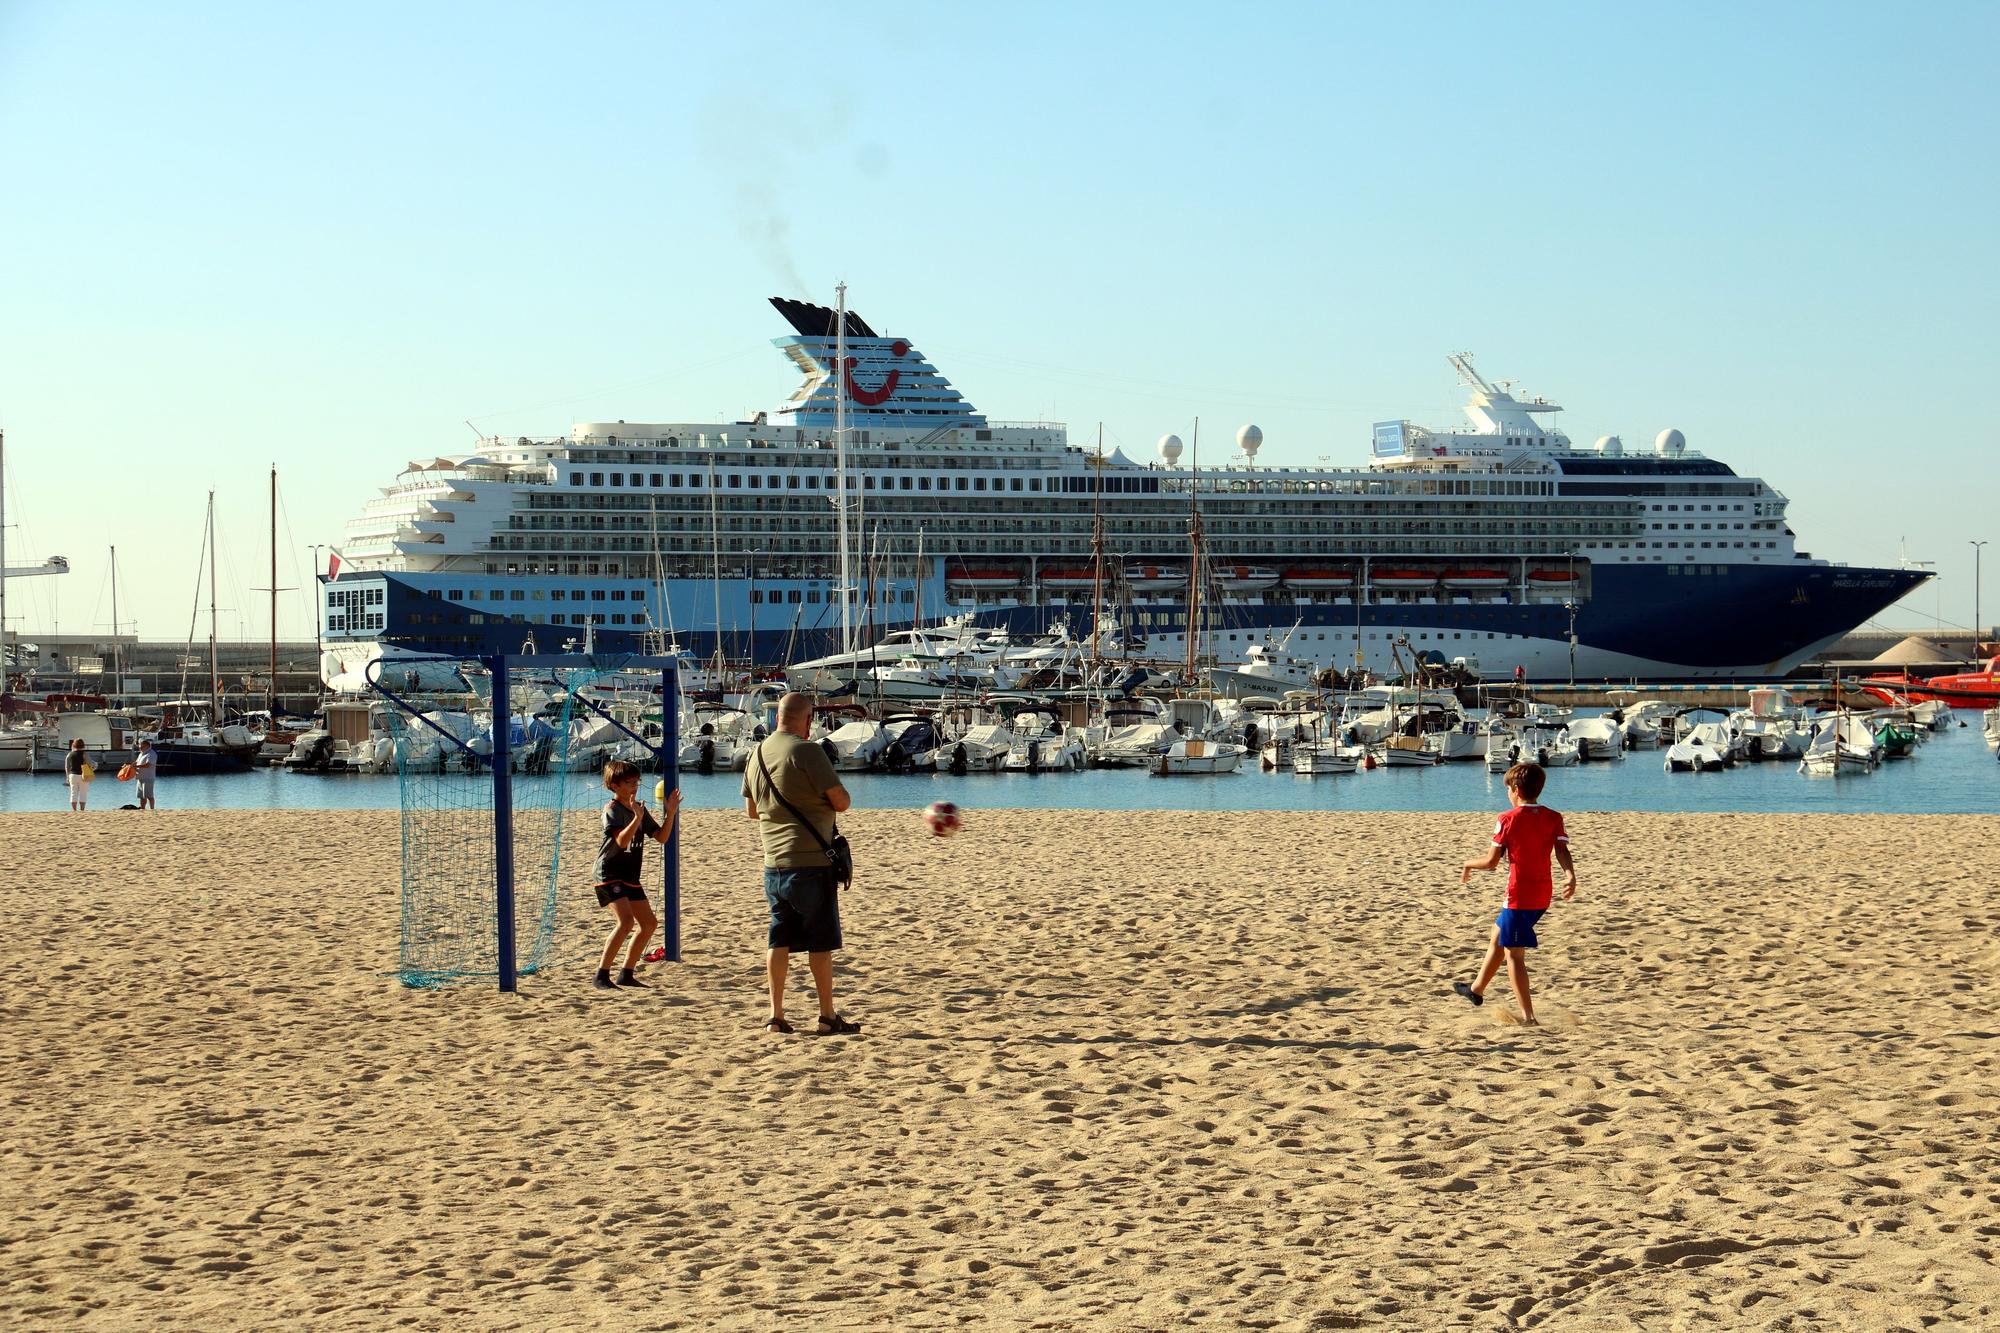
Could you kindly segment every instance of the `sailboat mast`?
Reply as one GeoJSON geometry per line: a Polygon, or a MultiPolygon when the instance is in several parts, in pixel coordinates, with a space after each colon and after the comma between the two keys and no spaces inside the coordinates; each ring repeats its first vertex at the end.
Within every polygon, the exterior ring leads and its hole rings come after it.
{"type": "Polygon", "coordinates": [[[277,470],[273,465],[270,474],[270,539],[269,584],[270,606],[269,651],[267,687],[267,709],[275,719],[277,708],[277,632],[278,586],[276,582],[277,545],[277,470]]]}
{"type": "Polygon", "coordinates": [[[1091,665],[1094,673],[1100,662],[1100,639],[1103,610],[1103,575],[1104,531],[1102,509],[1103,458],[1102,441],[1102,425],[1100,421],[1098,428],[1096,468],[1093,490],[1093,625],[1090,644],[1091,665]]]}
{"type": "Polygon", "coordinates": [[[207,526],[210,629],[209,640],[209,651],[211,671],[211,686],[212,722],[219,727],[222,721],[221,710],[222,685],[220,681],[217,630],[214,504],[214,494],[211,489],[208,496],[207,526]]]}
{"type": "Polygon", "coordinates": [[[708,473],[711,528],[711,554],[714,619],[716,688],[722,688],[726,670],[723,638],[720,589],[720,545],[719,516],[714,461],[712,457],[709,461],[708,473]]]}
{"type": "Polygon", "coordinates": [[[851,554],[848,526],[846,448],[846,310],[845,303],[846,283],[837,284],[834,374],[836,467],[836,517],[841,609],[842,655],[853,654],[851,554]]]}
{"type": "Polygon", "coordinates": [[[925,573],[924,530],[921,524],[918,529],[913,584],[913,600],[914,604],[912,624],[912,629],[923,624],[923,610],[922,589],[925,573]]]}
{"type": "Polygon", "coordinates": [[[118,570],[115,544],[109,548],[111,567],[111,596],[113,617],[112,626],[112,652],[114,683],[113,695],[117,694],[122,688],[122,648],[118,641],[120,628],[118,594],[118,570]]]}
{"type": "Polygon", "coordinates": [[[1189,481],[1190,509],[1190,565],[1188,573],[1188,606],[1186,622],[1186,659],[1185,680],[1187,688],[1193,688],[1197,658],[1196,642],[1200,620],[1202,531],[1198,501],[1198,451],[1199,421],[1196,417],[1191,442],[1191,469],[1189,481]]]}

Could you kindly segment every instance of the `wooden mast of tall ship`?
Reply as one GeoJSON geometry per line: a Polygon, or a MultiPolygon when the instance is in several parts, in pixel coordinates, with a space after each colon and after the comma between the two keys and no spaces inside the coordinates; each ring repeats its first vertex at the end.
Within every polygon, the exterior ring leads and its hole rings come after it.
{"type": "Polygon", "coordinates": [[[1195,685],[1201,596],[1202,531],[1198,499],[1198,456],[1199,422],[1198,416],[1194,422],[1190,446],[1189,494],[1190,498],[1190,563],[1187,582],[1186,653],[1184,688],[1193,689],[1195,685]]]}

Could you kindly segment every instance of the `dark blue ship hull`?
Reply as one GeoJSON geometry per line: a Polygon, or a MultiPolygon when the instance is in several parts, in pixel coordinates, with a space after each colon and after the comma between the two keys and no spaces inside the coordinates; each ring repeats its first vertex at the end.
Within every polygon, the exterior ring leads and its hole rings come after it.
{"type": "MultiPolygon", "coordinates": [[[[1420,649],[1477,657],[1487,677],[1510,675],[1518,665],[1533,679],[1594,678],[1658,680],[1777,677],[1899,599],[1924,578],[1918,571],[1805,563],[1594,566],[1589,597],[1574,608],[1575,667],[1571,667],[1572,612],[1559,598],[1528,602],[1452,601],[1383,603],[1228,602],[1205,613],[1207,646],[1224,659],[1240,657],[1246,645],[1296,629],[1292,651],[1332,665],[1352,662],[1357,630],[1373,655],[1402,634],[1420,649]]],[[[530,640],[542,652],[563,651],[584,633],[578,626],[491,617],[438,615],[438,598],[395,575],[367,575],[385,584],[385,627],[377,638],[400,649],[451,654],[522,652],[530,640]]],[[[839,628],[835,607],[815,606],[812,617],[753,632],[725,629],[721,648],[730,659],[778,666],[838,652],[839,628]]],[[[974,620],[1024,636],[1065,624],[1079,636],[1090,628],[1087,604],[981,607],[974,620]]],[[[1178,603],[1160,600],[1118,610],[1127,632],[1151,636],[1162,657],[1180,655],[1186,610],[1178,603]]],[[[593,628],[593,645],[601,652],[638,652],[644,647],[640,629],[593,628]]],[[[677,635],[679,646],[699,659],[714,655],[718,638],[713,629],[691,628],[677,635]]],[[[875,627],[877,634],[909,624],[904,608],[891,607],[875,627]]]]}

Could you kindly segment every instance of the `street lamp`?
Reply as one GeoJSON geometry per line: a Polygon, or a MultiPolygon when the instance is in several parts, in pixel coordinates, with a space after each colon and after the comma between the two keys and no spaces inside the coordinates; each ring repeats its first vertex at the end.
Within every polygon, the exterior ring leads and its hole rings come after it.
{"type": "Polygon", "coordinates": [[[1980,576],[1982,548],[1987,544],[1987,540],[1972,540],[1968,543],[1973,547],[1975,555],[1975,569],[1974,652],[1977,653],[1979,643],[1982,639],[1982,606],[1980,576]]]}

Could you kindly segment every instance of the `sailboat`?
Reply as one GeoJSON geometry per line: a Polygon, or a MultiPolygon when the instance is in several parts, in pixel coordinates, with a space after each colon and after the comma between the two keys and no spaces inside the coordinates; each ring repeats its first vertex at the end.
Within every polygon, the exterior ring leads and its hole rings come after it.
{"type": "MultiPolygon", "coordinates": [[[[1197,418],[1192,439],[1189,496],[1190,575],[1187,582],[1186,658],[1183,677],[1184,688],[1192,688],[1196,681],[1203,642],[1202,622],[1203,538],[1198,496],[1199,486],[1198,453],[1199,423],[1197,418]]],[[[1206,738],[1198,734],[1179,739],[1154,758],[1151,771],[1158,776],[1237,773],[1249,749],[1245,746],[1206,738]]]]}
{"type": "Polygon", "coordinates": [[[159,773],[166,775],[248,771],[263,742],[245,726],[228,721],[222,698],[217,635],[214,494],[209,492],[205,534],[205,564],[208,581],[210,695],[206,699],[186,697],[162,702],[154,746],[159,773]]]}

